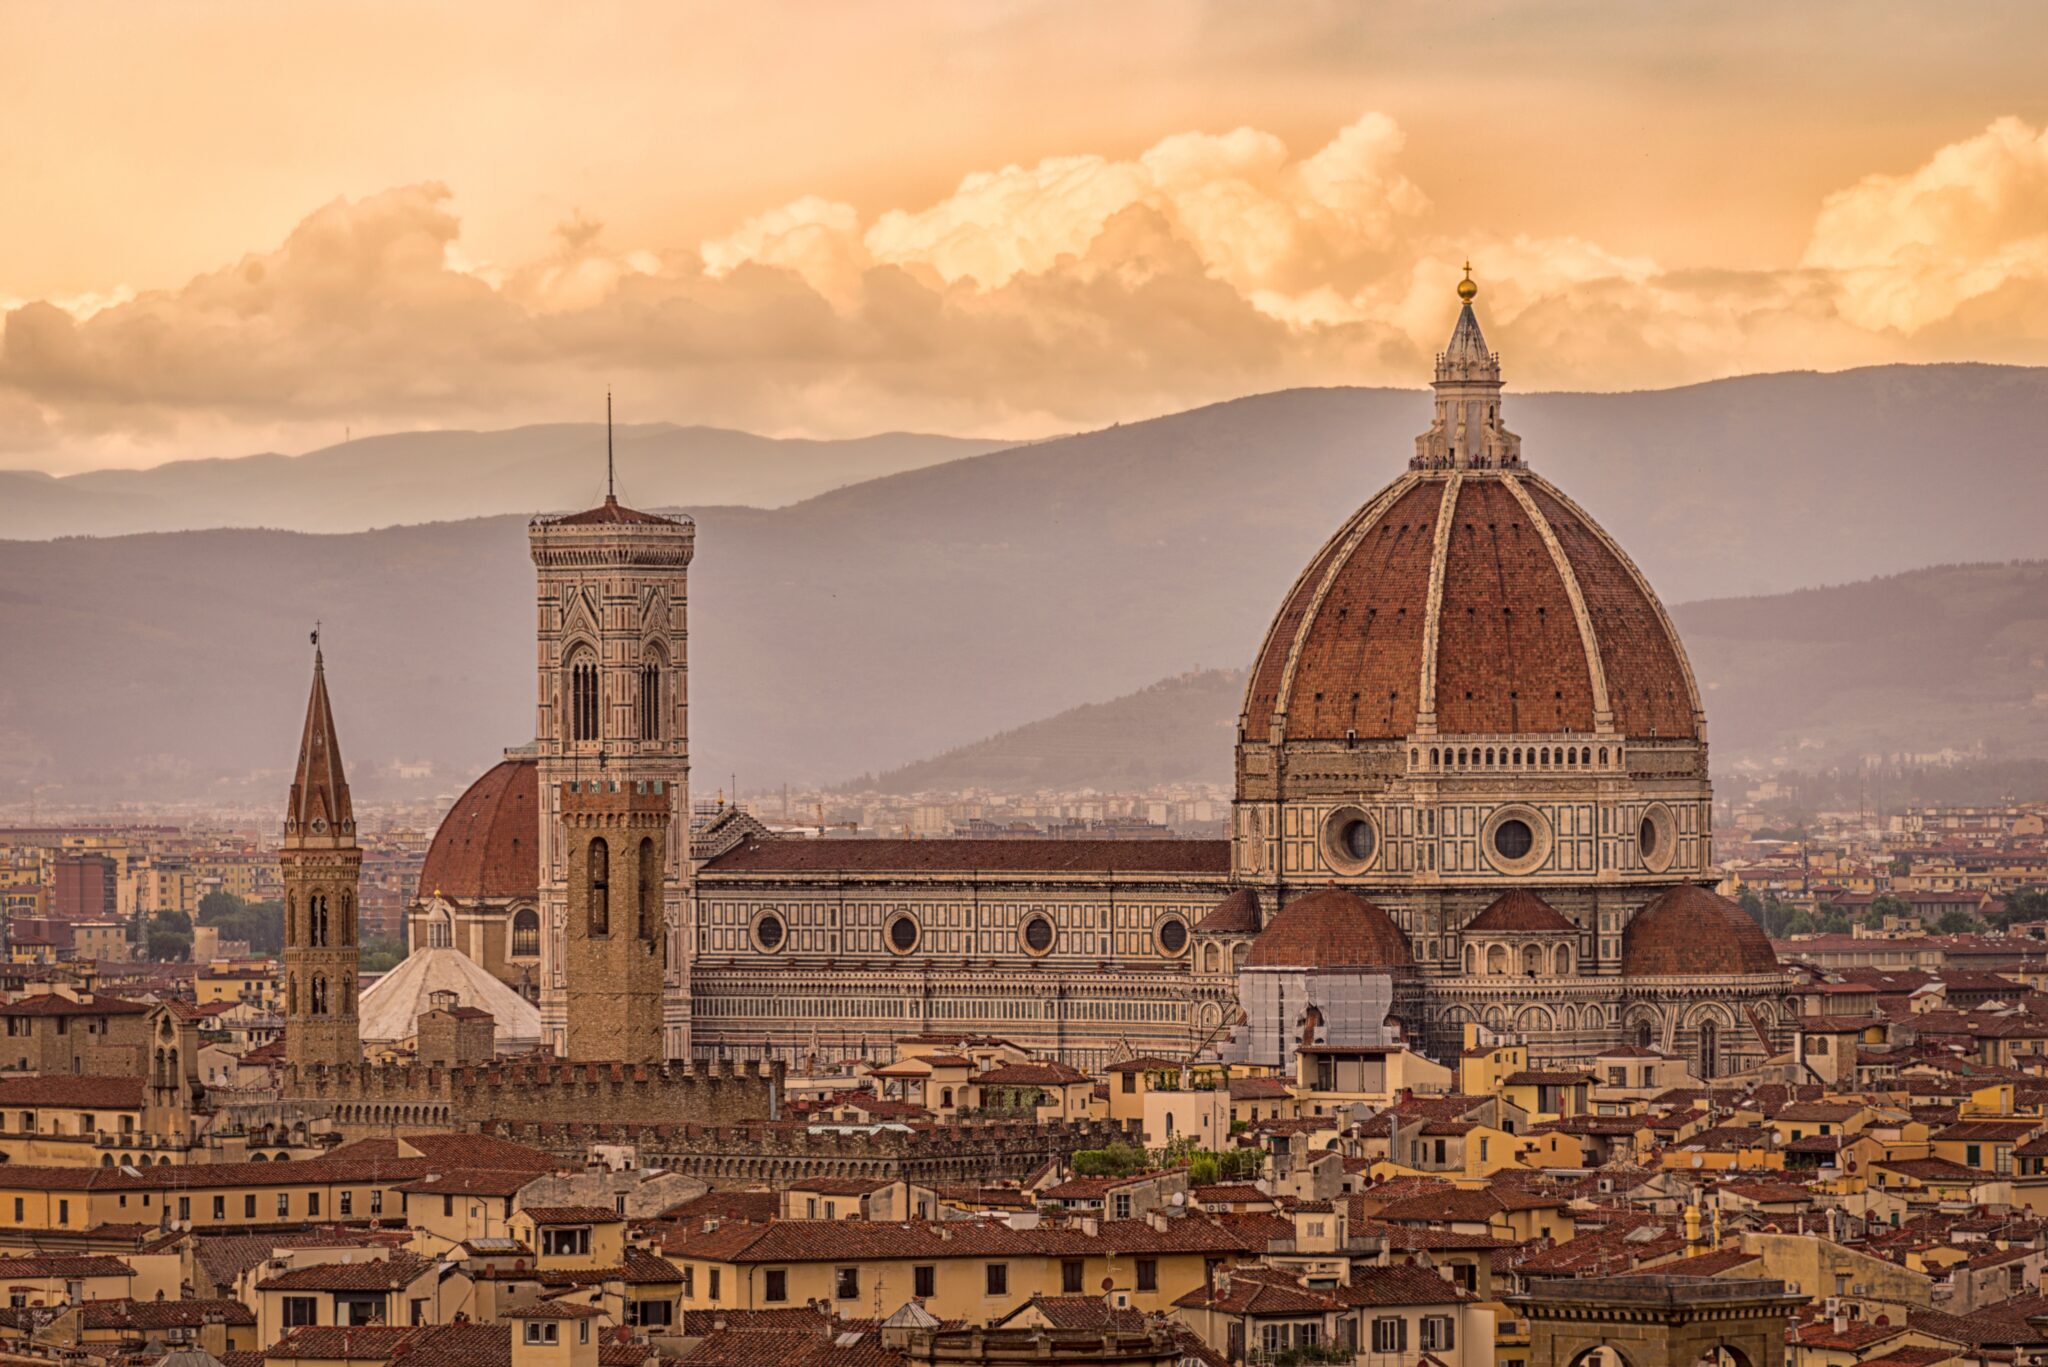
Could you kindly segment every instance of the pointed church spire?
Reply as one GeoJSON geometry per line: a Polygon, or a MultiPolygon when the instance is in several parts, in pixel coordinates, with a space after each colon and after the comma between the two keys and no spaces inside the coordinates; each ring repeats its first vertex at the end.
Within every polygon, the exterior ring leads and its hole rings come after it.
{"type": "Polygon", "coordinates": [[[1519,438],[1501,424],[1500,413],[1501,373],[1498,354],[1489,350],[1472,303],[1478,292],[1469,261],[1456,292],[1462,304],[1448,344],[1437,356],[1432,386],[1435,391],[1435,418],[1429,431],[1419,436],[1412,467],[1423,469],[1500,469],[1520,466],[1519,438]]]}
{"type": "Polygon", "coordinates": [[[313,679],[304,729],[285,822],[285,834],[288,839],[353,838],[355,823],[324,674],[324,662],[317,627],[312,636],[315,653],[313,679]]]}

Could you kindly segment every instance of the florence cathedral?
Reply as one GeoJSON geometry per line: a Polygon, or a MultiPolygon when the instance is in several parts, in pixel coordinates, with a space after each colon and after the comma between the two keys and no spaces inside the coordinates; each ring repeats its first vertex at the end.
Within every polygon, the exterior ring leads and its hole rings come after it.
{"type": "Polygon", "coordinates": [[[1299,1048],[1411,1049],[1452,1060],[1476,1027],[1527,1043],[1532,1062],[1582,1061],[1601,1049],[1638,1044],[1686,1055],[1702,1077],[1728,1072],[1784,1047],[1788,983],[1762,930],[1714,885],[1706,725],[1699,689],[1667,613],[1631,559],[1571,498],[1524,464],[1519,438],[1503,424],[1499,357],[1486,347],[1467,278],[1448,345],[1435,359],[1433,420],[1396,478],[1341,523],[1288,590],[1255,657],[1237,732],[1234,808],[1228,840],[916,840],[777,837],[737,810],[690,830],[686,591],[694,524],[619,504],[531,524],[539,636],[536,733],[466,790],[435,834],[408,919],[413,953],[468,961],[563,1058],[886,1057],[891,1039],[924,1033],[997,1035],[1084,1069],[1140,1054],[1178,1060],[1211,1045],[1274,1064],[1299,1048]]]}

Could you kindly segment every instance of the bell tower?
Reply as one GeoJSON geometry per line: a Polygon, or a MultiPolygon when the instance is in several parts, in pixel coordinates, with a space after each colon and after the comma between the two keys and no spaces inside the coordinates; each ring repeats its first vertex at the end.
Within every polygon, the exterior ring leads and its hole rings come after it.
{"type": "Polygon", "coordinates": [[[540,803],[541,1020],[544,1040],[561,1056],[597,1061],[637,1060],[644,1020],[638,999],[616,1014],[597,1007],[600,998],[642,992],[650,972],[659,982],[655,1059],[689,1057],[692,869],[689,848],[687,688],[687,572],[695,546],[692,520],[634,511],[609,492],[598,508],[530,523],[529,546],[536,571],[538,650],[536,741],[540,803]],[[610,904],[594,934],[590,901],[600,874],[610,904]]]}
{"type": "Polygon", "coordinates": [[[572,1062],[662,1063],[664,1056],[664,950],[666,869],[671,800],[662,779],[624,780],[570,780],[556,796],[567,863],[567,914],[562,943],[567,1031],[565,1057],[572,1062]]]}
{"type": "Polygon", "coordinates": [[[285,821],[280,859],[285,895],[284,967],[287,1062],[302,1072],[317,1067],[353,1066],[361,1062],[356,983],[358,966],[357,905],[361,851],[356,842],[352,805],[336,734],[316,631],[314,670],[308,709],[285,821]]]}

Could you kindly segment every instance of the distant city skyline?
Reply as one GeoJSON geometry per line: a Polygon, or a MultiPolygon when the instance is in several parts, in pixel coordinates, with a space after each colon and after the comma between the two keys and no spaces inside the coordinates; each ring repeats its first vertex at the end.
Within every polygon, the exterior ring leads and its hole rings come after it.
{"type": "Polygon", "coordinates": [[[1629,389],[1765,370],[1961,359],[2033,364],[2048,359],[2048,98],[2036,77],[2048,16],[2025,5],[1980,5],[1928,27],[1918,6],[1501,5],[1454,13],[1172,3],[1080,12],[1074,5],[665,7],[248,6],[132,13],[0,6],[0,116],[11,132],[0,158],[0,467],[58,471],[317,447],[367,432],[594,417],[610,382],[626,417],[726,424],[774,434],[839,435],[902,428],[1015,438],[1103,425],[1265,389],[1346,383],[1410,385],[1436,344],[1444,292],[1469,258],[1516,388],[1629,389]]]}

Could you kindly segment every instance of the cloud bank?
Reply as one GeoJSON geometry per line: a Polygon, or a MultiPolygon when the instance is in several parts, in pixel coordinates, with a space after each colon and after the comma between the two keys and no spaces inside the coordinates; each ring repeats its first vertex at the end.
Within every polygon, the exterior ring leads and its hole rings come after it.
{"type": "Polygon", "coordinates": [[[611,243],[597,221],[572,218],[540,259],[509,264],[468,259],[449,186],[419,183],[315,209],[279,244],[169,290],[108,289],[100,299],[15,302],[0,321],[0,452],[19,465],[60,450],[138,461],[259,435],[329,439],[336,426],[502,425],[590,415],[602,384],[616,384],[636,415],[830,436],[895,427],[1023,435],[1089,426],[1292,384],[1419,384],[1448,327],[1458,266],[1473,261],[1489,331],[1517,387],[1629,388],[1757,371],[1935,359],[2048,360],[2048,134],[2006,117],[1900,175],[1872,175],[1825,197],[1800,260],[1767,271],[1674,266],[1597,241],[1520,235],[1504,224],[1442,222],[1403,164],[1403,131],[1370,112],[1303,156],[1259,129],[1174,134],[1128,160],[1081,154],[969,173],[939,202],[872,214],[814,195],[762,211],[713,240],[677,245],[611,243]]]}

